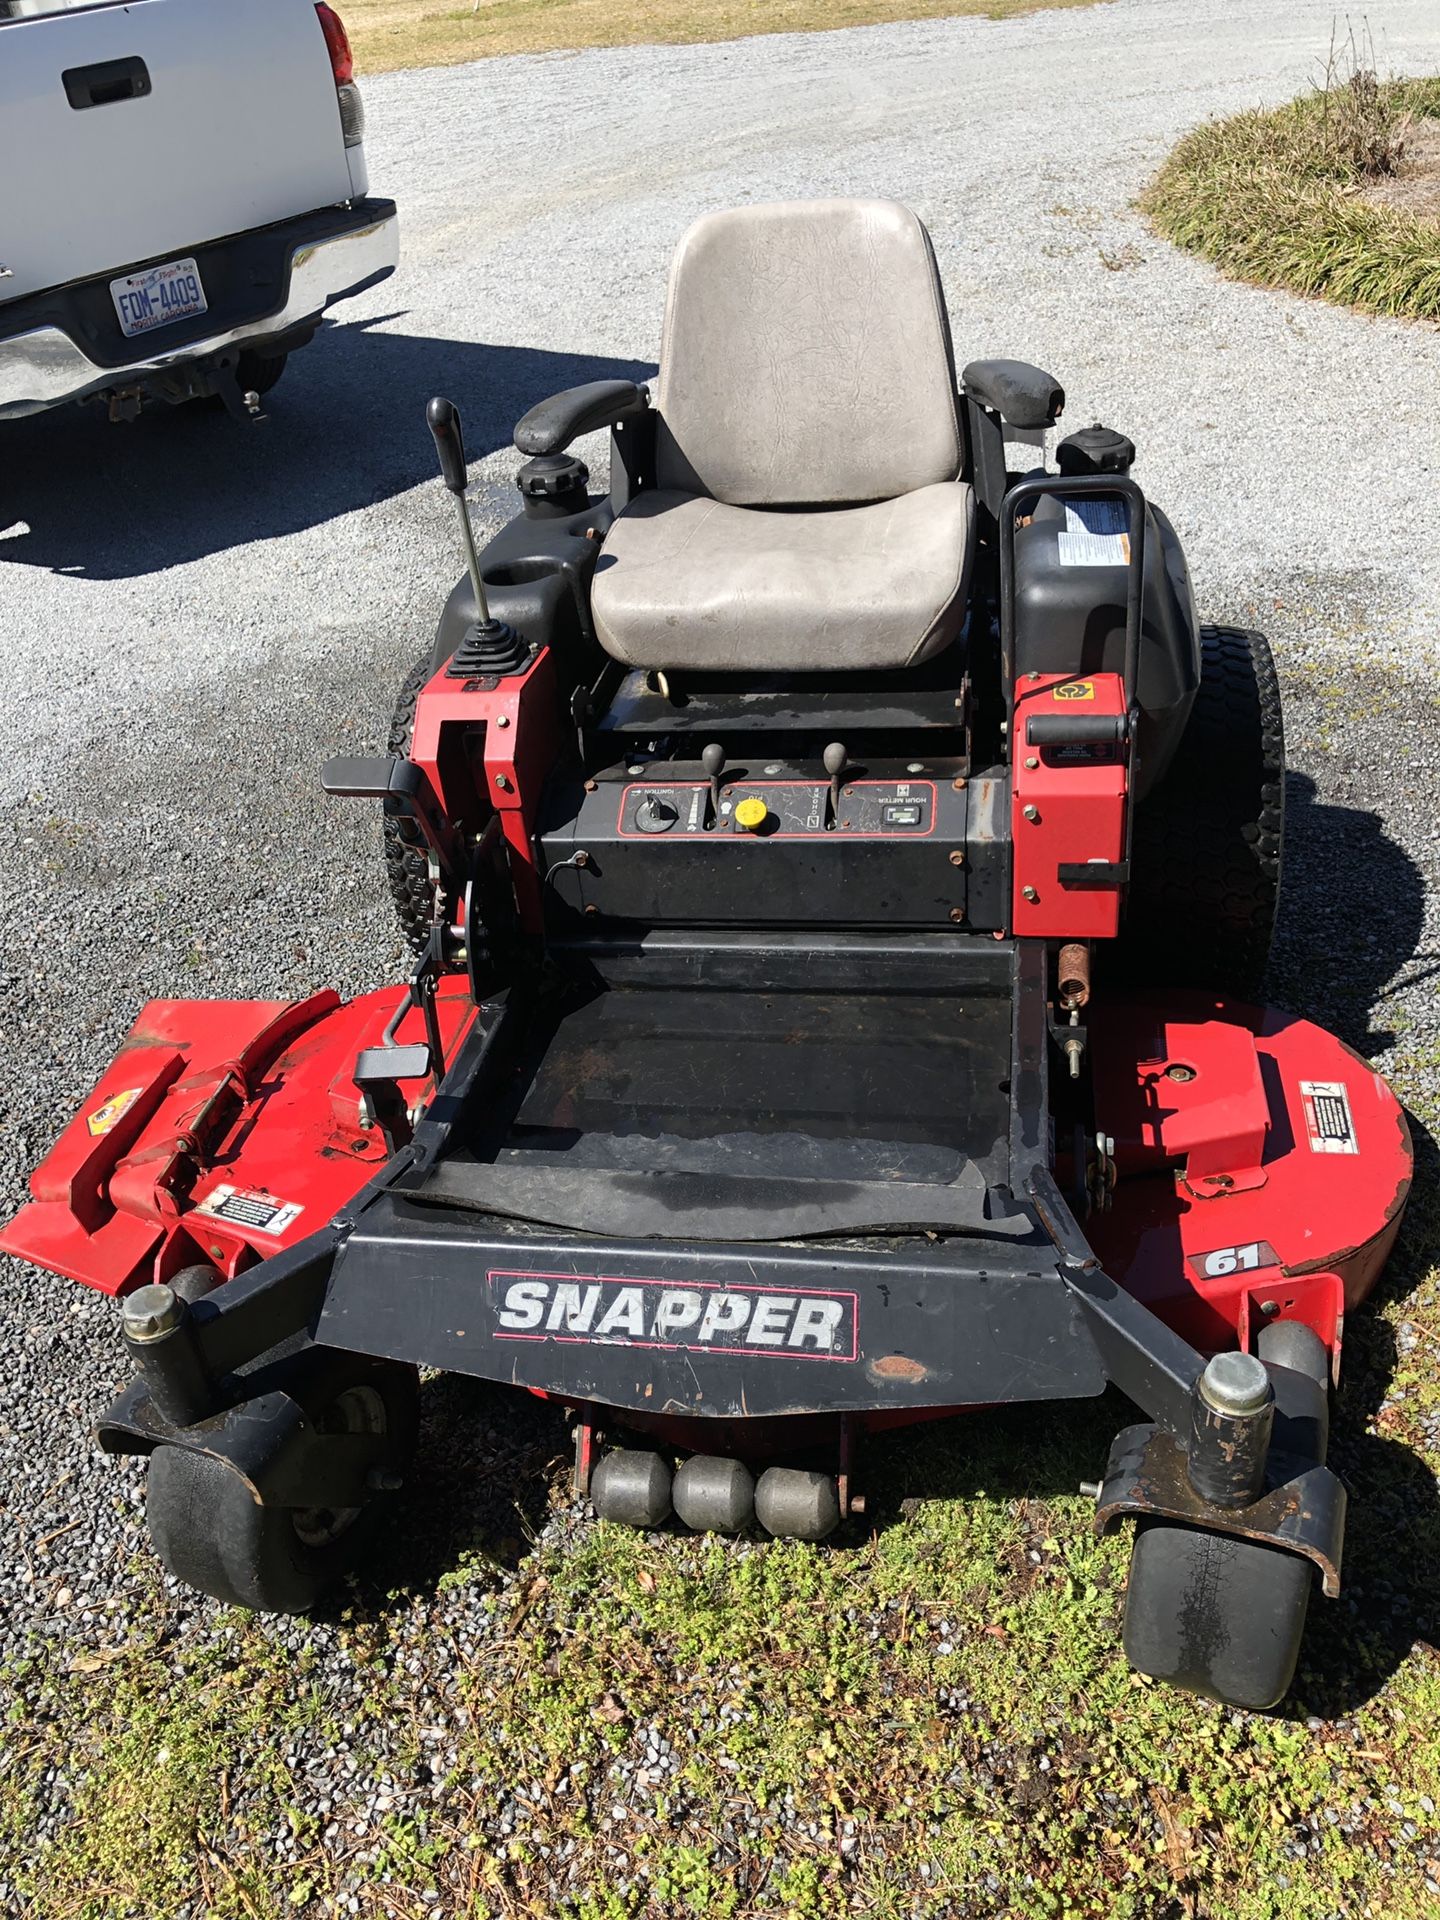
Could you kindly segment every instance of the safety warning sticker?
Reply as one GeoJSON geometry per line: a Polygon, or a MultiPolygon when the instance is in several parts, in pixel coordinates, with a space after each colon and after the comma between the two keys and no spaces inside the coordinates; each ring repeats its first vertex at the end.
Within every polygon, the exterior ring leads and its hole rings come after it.
{"type": "Polygon", "coordinates": [[[1345,1083],[1300,1082],[1299,1088],[1311,1151],[1334,1154],[1358,1154],[1358,1142],[1345,1083]]]}
{"type": "Polygon", "coordinates": [[[1065,527],[1058,535],[1058,559],[1062,566],[1095,566],[1128,565],[1130,557],[1127,510],[1124,501],[1100,497],[1065,502],[1065,527]]]}
{"type": "Polygon", "coordinates": [[[196,1208],[197,1212],[268,1235],[281,1235],[304,1211],[302,1204],[284,1202],[265,1192],[241,1190],[222,1184],[213,1190],[196,1208]]]}
{"type": "Polygon", "coordinates": [[[1094,683],[1089,681],[1069,681],[1052,687],[1052,698],[1057,701],[1094,701],[1095,697],[1094,683]]]}
{"type": "Polygon", "coordinates": [[[87,1129],[92,1136],[98,1138],[108,1134],[139,1099],[142,1088],[133,1088],[113,1095],[87,1116],[87,1129]]]}

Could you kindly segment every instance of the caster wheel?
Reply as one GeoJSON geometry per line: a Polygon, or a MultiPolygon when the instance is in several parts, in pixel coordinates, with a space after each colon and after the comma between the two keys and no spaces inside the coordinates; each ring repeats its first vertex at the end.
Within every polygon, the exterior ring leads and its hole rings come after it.
{"type": "Polygon", "coordinates": [[[1296,1669],[1313,1577],[1312,1563],[1300,1556],[1251,1542],[1157,1520],[1139,1525],[1133,1545],[1123,1633],[1126,1656],[1136,1669],[1178,1687],[1243,1709],[1262,1710],[1275,1706],[1288,1690],[1296,1669]]]}
{"type": "MultiPolygon", "coordinates": [[[[146,1510],[151,1541],[168,1572],[180,1581],[225,1603],[267,1613],[303,1614],[358,1557],[391,1507],[391,1497],[379,1492],[354,1509],[287,1507],[258,1504],[243,1477],[222,1459],[163,1445],[154,1452],[148,1472],[146,1510]]],[[[305,1453],[324,1446],[326,1434],[372,1434],[384,1436],[380,1473],[397,1484],[413,1453],[418,1422],[418,1378],[413,1369],[397,1366],[372,1370],[362,1383],[340,1388],[313,1409],[307,1422],[297,1421],[288,1444],[300,1454],[289,1470],[303,1484],[305,1453]]]]}
{"type": "Polygon", "coordinates": [[[839,1497],[833,1477],[820,1472],[772,1466],[761,1477],[755,1491],[755,1513],[762,1526],[773,1535],[811,1541],[822,1541],[840,1525],[839,1497]]]}
{"type": "Polygon", "coordinates": [[[194,1265],[178,1271],[168,1282],[173,1291],[188,1303],[193,1303],[214,1291],[221,1283],[220,1275],[214,1268],[204,1265],[194,1265]]]}
{"type": "Polygon", "coordinates": [[[671,1471],[659,1455],[649,1451],[620,1449],[608,1452],[595,1468],[591,1485],[591,1500],[599,1517],[635,1528],[647,1529],[661,1526],[671,1511],[671,1471]]]}
{"type": "Polygon", "coordinates": [[[685,1461],[675,1474],[672,1495],[675,1512],[684,1525],[694,1530],[739,1533],[749,1526],[755,1515],[755,1489],[752,1475],[741,1461],[712,1456],[695,1456],[685,1461]]]}

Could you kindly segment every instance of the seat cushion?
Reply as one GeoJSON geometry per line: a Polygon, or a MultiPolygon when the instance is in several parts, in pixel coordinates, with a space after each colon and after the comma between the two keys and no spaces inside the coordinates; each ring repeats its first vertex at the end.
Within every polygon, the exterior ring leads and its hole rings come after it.
{"type": "Polygon", "coordinates": [[[597,634],[610,656],[633,667],[691,671],[816,672],[898,668],[925,659],[953,638],[962,623],[971,547],[973,500],[969,485],[946,481],[873,505],[824,511],[775,511],[730,506],[711,498],[663,490],[642,494],[617,518],[605,541],[593,581],[592,605],[597,634]]]}

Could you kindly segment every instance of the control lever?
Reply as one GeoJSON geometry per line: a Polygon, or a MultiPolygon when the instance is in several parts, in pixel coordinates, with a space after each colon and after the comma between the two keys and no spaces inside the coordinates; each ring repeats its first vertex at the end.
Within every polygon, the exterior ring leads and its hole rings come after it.
{"type": "Polygon", "coordinates": [[[842,781],[848,764],[847,750],[843,743],[833,742],[825,748],[822,760],[823,767],[830,780],[829,798],[832,825],[837,825],[842,781]]]}
{"type": "Polygon", "coordinates": [[[459,675],[518,672],[529,655],[522,638],[506,623],[491,617],[465,494],[468,476],[459,411],[447,397],[434,396],[427,405],[426,418],[438,455],[444,484],[455,500],[468,573],[478,620],[457,649],[451,671],[459,675]]]}
{"type": "Polygon", "coordinates": [[[702,768],[709,780],[712,813],[717,823],[719,818],[721,785],[721,776],[726,763],[726,754],[723,745],[716,743],[706,744],[701,757],[702,768]]]}

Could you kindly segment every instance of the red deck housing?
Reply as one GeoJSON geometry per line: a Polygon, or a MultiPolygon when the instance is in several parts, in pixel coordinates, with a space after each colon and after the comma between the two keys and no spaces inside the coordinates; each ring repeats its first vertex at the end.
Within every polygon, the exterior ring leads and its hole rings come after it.
{"type": "MultiPolygon", "coordinates": [[[[379,1131],[363,1129],[354,1073],[358,1052],[379,1040],[407,990],[391,986],[345,1004],[329,989],[297,1003],[258,1001],[152,1001],[142,1010],[114,1062],[31,1179],[32,1201],[0,1233],[2,1250],[115,1296],[200,1262],[228,1277],[326,1224],[387,1157],[379,1131]]],[[[448,1053],[474,1017],[463,976],[443,981],[436,1003],[448,1053]]],[[[399,1028],[401,1042],[423,1039],[422,1017],[413,1010],[399,1028]]],[[[428,1098],[428,1084],[416,1082],[413,1098],[428,1098]]]]}

